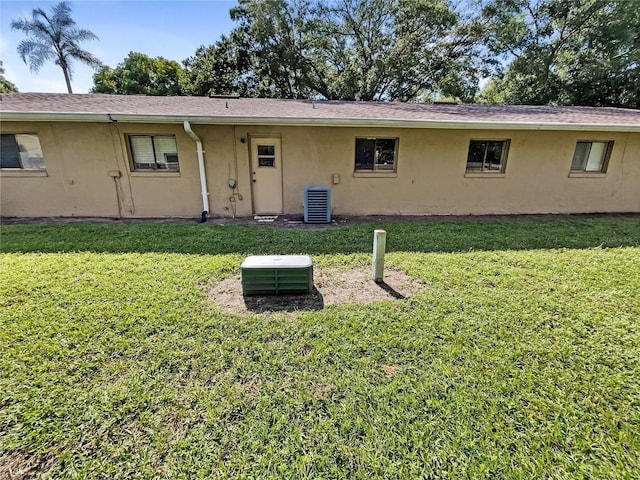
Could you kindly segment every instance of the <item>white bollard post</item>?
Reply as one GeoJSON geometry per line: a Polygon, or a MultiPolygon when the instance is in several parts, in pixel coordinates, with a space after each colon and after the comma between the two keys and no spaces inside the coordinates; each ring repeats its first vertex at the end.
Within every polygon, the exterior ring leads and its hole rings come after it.
{"type": "Polygon", "coordinates": [[[386,247],[386,231],[382,230],[374,230],[373,251],[372,274],[374,282],[383,282],[384,270],[384,259],[386,247]]]}

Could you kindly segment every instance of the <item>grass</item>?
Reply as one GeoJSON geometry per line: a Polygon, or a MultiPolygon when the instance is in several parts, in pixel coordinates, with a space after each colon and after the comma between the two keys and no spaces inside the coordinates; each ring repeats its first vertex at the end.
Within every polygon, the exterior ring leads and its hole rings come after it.
{"type": "Polygon", "coordinates": [[[589,219],[411,223],[395,222],[314,230],[279,230],[264,226],[156,225],[3,225],[0,264],[0,472],[49,478],[506,478],[640,478],[640,217],[602,218],[589,219]],[[427,284],[423,294],[407,300],[335,306],[312,312],[232,315],[207,302],[207,285],[236,272],[245,254],[310,253],[318,264],[347,268],[368,264],[373,227],[388,230],[388,264],[427,284]]]}

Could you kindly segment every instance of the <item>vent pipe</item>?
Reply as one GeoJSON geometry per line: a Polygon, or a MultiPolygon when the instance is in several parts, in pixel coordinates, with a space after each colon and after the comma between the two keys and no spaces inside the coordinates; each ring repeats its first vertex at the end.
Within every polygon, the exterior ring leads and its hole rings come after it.
{"type": "Polygon", "coordinates": [[[200,223],[204,223],[209,212],[209,205],[205,167],[204,160],[204,153],[201,139],[196,135],[192,129],[189,121],[185,120],[184,123],[184,131],[196,142],[199,171],[200,176],[201,190],[203,208],[200,223]]]}

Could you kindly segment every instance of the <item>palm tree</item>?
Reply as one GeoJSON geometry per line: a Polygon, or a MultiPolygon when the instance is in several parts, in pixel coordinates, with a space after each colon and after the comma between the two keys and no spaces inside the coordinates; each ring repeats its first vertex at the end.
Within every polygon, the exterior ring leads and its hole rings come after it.
{"type": "Polygon", "coordinates": [[[97,39],[99,38],[89,30],[75,28],[76,22],[70,17],[71,7],[63,1],[51,8],[50,15],[41,9],[32,10],[32,20],[24,19],[11,21],[11,28],[22,31],[27,35],[27,39],[21,41],[18,46],[17,51],[32,72],[37,73],[45,62],[54,58],[54,62],[62,68],[69,93],[72,93],[71,80],[72,73],[71,66],[71,60],[78,60],[96,68],[101,66],[101,62],[89,52],[80,48],[78,42],[97,39]]]}

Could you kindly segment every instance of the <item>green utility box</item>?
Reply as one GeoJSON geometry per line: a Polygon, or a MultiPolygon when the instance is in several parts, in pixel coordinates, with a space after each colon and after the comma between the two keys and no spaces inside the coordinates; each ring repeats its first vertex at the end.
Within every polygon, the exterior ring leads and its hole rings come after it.
{"type": "Polygon", "coordinates": [[[313,269],[311,257],[304,255],[286,255],[282,256],[248,256],[241,265],[241,271],[243,295],[298,293],[310,293],[313,288],[313,269]]]}

